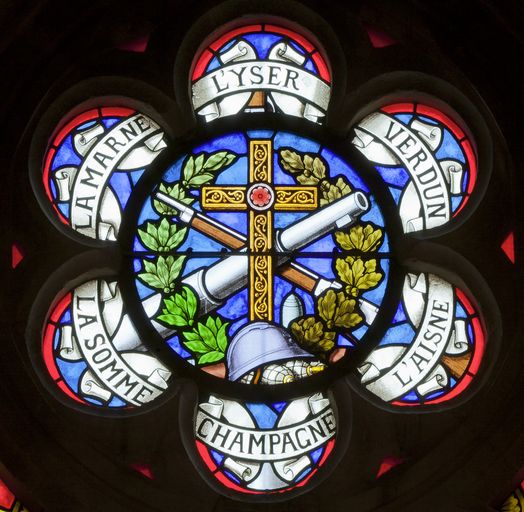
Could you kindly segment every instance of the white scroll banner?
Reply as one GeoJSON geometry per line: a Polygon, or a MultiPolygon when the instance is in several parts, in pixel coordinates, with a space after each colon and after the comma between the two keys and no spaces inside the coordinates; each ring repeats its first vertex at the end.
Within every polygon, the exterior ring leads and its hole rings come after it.
{"type": "Polygon", "coordinates": [[[116,241],[120,224],[121,224],[121,207],[116,195],[110,187],[105,187],[99,204],[98,217],[98,223],[97,235],[100,240],[116,241]]]}
{"type": "Polygon", "coordinates": [[[131,352],[129,353],[122,353],[121,356],[124,361],[139,374],[147,379],[149,382],[162,389],[167,389],[168,385],[167,382],[171,374],[165,367],[161,366],[156,358],[150,355],[142,353],[131,352]]]}
{"type": "MultiPolygon", "coordinates": [[[[100,297],[103,281],[92,280],[80,286],[74,290],[72,304],[72,314],[78,345],[90,369],[100,382],[115,394],[127,402],[138,406],[148,402],[159,396],[163,391],[168,370],[152,357],[147,359],[147,365],[143,369],[144,373],[151,377],[159,386],[154,385],[151,381],[142,378],[137,372],[143,370],[131,368],[113,346],[102,319],[102,306],[100,297]]],[[[127,353],[128,360],[142,364],[143,360],[132,359],[127,353]]]]}
{"type": "Polygon", "coordinates": [[[374,380],[385,370],[389,369],[404,353],[407,349],[407,347],[402,345],[387,345],[375,349],[371,352],[363,363],[358,369],[362,375],[361,380],[362,385],[374,380]]]}
{"type": "Polygon", "coordinates": [[[461,163],[453,160],[448,160],[440,162],[440,163],[445,175],[445,177],[449,184],[450,192],[453,194],[458,194],[462,191],[461,185],[464,172],[461,163]]]}
{"type": "Polygon", "coordinates": [[[219,99],[232,93],[238,93],[246,91],[265,91],[290,94],[299,97],[303,100],[312,104],[323,112],[327,110],[330,94],[330,86],[319,78],[307,71],[287,63],[274,61],[255,61],[253,62],[239,62],[221,67],[196,81],[192,87],[192,99],[195,110],[199,110],[206,105],[216,103],[219,99]]]}
{"type": "Polygon", "coordinates": [[[83,374],[80,380],[80,391],[86,395],[102,400],[104,402],[108,402],[112,395],[111,391],[110,391],[105,387],[102,384],[94,375],[90,370],[86,370],[83,374]]]}
{"type": "Polygon", "coordinates": [[[77,173],[71,192],[71,227],[82,234],[96,238],[97,234],[98,213],[106,182],[120,162],[134,146],[148,138],[153,134],[160,130],[160,126],[150,119],[141,114],[136,114],[120,123],[110,130],[97,142],[92,146],[77,173]]]}
{"type": "Polygon", "coordinates": [[[55,182],[57,187],[58,197],[59,201],[69,201],[71,196],[70,195],[72,186],[74,182],[75,176],[78,168],[72,167],[65,167],[56,171],[55,176],[55,182]]]}
{"type": "Polygon", "coordinates": [[[270,430],[262,430],[251,428],[243,428],[224,422],[209,414],[199,406],[195,424],[195,436],[210,447],[219,451],[236,460],[238,459],[257,462],[262,462],[297,459],[322,445],[334,436],[336,431],[334,414],[332,409],[328,407],[308,421],[289,427],[270,430]]]}
{"type": "Polygon", "coordinates": [[[435,125],[424,122],[419,119],[414,118],[410,124],[411,128],[416,131],[419,135],[424,141],[432,150],[436,150],[442,141],[443,133],[441,128],[435,125]]]}
{"type": "MultiPolygon", "coordinates": [[[[428,291],[426,307],[417,335],[409,347],[388,371],[379,378],[366,385],[367,389],[385,401],[390,401],[403,395],[419,385],[435,368],[441,356],[449,345],[454,325],[454,313],[455,305],[453,289],[452,285],[434,275],[428,274],[428,291]]],[[[363,366],[370,364],[365,362],[363,366]]],[[[440,377],[436,379],[442,381],[440,377]]]]}
{"type": "Polygon", "coordinates": [[[297,51],[291,46],[283,41],[273,46],[268,56],[269,60],[280,61],[286,61],[294,64],[298,66],[302,66],[307,57],[297,51]]]}
{"type": "Polygon", "coordinates": [[[200,404],[200,408],[205,412],[215,418],[219,419],[222,415],[224,407],[224,403],[223,400],[219,399],[212,395],[209,398],[209,402],[200,404]]]}
{"type": "Polygon", "coordinates": [[[449,379],[447,374],[444,368],[439,364],[417,388],[417,392],[422,396],[424,396],[434,392],[439,391],[447,385],[448,385],[449,379]]]}
{"type": "MultiPolygon", "coordinates": [[[[273,101],[283,112],[287,114],[305,118],[313,122],[318,122],[319,118],[325,116],[325,112],[315,107],[310,103],[306,103],[300,99],[285,93],[274,91],[270,93],[273,101]]],[[[306,57],[297,51],[291,46],[284,42],[280,42],[273,47],[268,55],[268,59],[272,61],[278,61],[288,63],[292,65],[301,66],[305,63],[306,57]]]]}
{"type": "Polygon", "coordinates": [[[68,361],[78,361],[83,357],[78,345],[77,341],[73,333],[72,325],[64,325],[60,330],[60,342],[59,353],[61,358],[68,361]]]}
{"type": "Polygon", "coordinates": [[[95,124],[89,127],[84,129],[80,129],[73,137],[73,145],[76,150],[80,155],[85,156],[91,148],[96,142],[99,137],[103,134],[105,130],[104,125],[100,122],[96,122],[95,124]]]}
{"type": "MultiPolygon", "coordinates": [[[[457,177],[445,176],[443,170],[426,144],[422,142],[418,134],[399,121],[381,112],[377,112],[367,117],[357,127],[374,138],[363,137],[359,133],[359,139],[358,149],[365,153],[364,147],[359,146],[369,144],[373,138],[381,142],[391,153],[397,157],[410,174],[422,208],[422,217],[427,230],[444,224],[450,220],[451,214],[448,179],[455,191],[457,177]]],[[[452,171],[458,171],[458,167],[452,171]]]]}
{"type": "Polygon", "coordinates": [[[408,317],[414,328],[418,329],[422,320],[424,312],[426,306],[427,290],[428,283],[426,274],[422,273],[419,274],[407,273],[404,282],[402,293],[404,308],[408,317]]]}
{"type": "Polygon", "coordinates": [[[464,353],[468,350],[469,346],[467,334],[467,325],[465,319],[456,319],[454,325],[454,329],[450,338],[449,344],[446,348],[446,353],[452,355],[459,355],[464,353]]]}
{"type": "Polygon", "coordinates": [[[167,147],[167,145],[164,139],[164,132],[158,132],[145,140],[143,145],[141,145],[133,149],[122,159],[118,165],[118,170],[133,170],[147,166],[158,156],[159,152],[167,147]]]}
{"type": "Polygon", "coordinates": [[[223,464],[225,468],[233,473],[239,478],[246,481],[251,477],[253,472],[251,468],[244,464],[233,459],[229,457],[226,457],[223,464]]]}
{"type": "Polygon", "coordinates": [[[329,399],[324,397],[321,393],[316,393],[316,394],[308,398],[308,404],[310,409],[313,414],[318,414],[329,406],[329,399]]]}
{"type": "Polygon", "coordinates": [[[288,481],[292,481],[303,471],[309,466],[311,465],[311,459],[307,455],[303,455],[297,459],[290,462],[286,461],[283,463],[275,463],[276,469],[279,475],[288,481]]]}

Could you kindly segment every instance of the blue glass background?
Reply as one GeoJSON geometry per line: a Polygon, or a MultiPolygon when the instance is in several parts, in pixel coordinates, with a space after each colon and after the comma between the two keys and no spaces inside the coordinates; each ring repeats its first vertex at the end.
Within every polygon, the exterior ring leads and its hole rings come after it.
{"type": "MultiPolygon", "coordinates": [[[[378,347],[393,345],[402,345],[408,347],[414,340],[417,333],[407,317],[403,304],[400,302],[391,325],[379,343],[378,347]]],[[[460,319],[465,319],[467,323],[467,331],[468,341],[471,346],[474,342],[472,325],[464,308],[456,297],[455,306],[455,318],[460,319]]],[[[449,383],[447,387],[443,389],[430,394],[424,397],[425,401],[433,399],[448,393],[459,382],[449,374],[449,383]]],[[[408,393],[396,400],[408,402],[419,402],[421,399],[414,389],[408,393]]]]}
{"type": "MultiPolygon", "coordinates": [[[[463,175],[461,185],[461,194],[450,195],[451,201],[451,208],[452,212],[456,211],[462,202],[466,189],[469,177],[469,171],[466,164],[466,160],[464,152],[459,142],[449,129],[442,124],[427,116],[417,115],[417,119],[429,124],[435,125],[440,127],[442,131],[442,139],[435,153],[436,160],[455,160],[463,164],[463,175]]],[[[409,173],[402,167],[391,166],[387,167],[375,165],[375,167],[386,184],[387,184],[395,202],[399,205],[402,192],[410,178],[409,173]]],[[[412,114],[394,114],[393,117],[408,126],[414,117],[412,114]]]]}
{"type": "MultiPolygon", "coordinates": [[[[102,117],[97,120],[93,120],[82,124],[72,129],[72,133],[66,136],[57,148],[51,164],[50,171],[49,183],[51,194],[56,205],[64,216],[69,219],[70,215],[70,207],[68,203],[59,201],[58,194],[54,180],[56,172],[67,167],[74,167],[79,168],[83,162],[83,158],[77,154],[73,146],[73,133],[88,128],[100,120],[107,130],[126,118],[118,117],[102,117]]],[[[130,195],[136,183],[143,173],[145,169],[138,169],[134,171],[115,171],[110,177],[108,185],[115,195],[122,211],[125,207],[130,195]]]]}
{"type": "MultiPolygon", "coordinates": [[[[273,164],[273,184],[278,185],[296,185],[295,178],[280,167],[278,149],[289,148],[299,152],[318,153],[327,162],[329,177],[344,176],[354,190],[359,189],[365,192],[370,199],[370,209],[360,220],[371,222],[383,229],[383,242],[378,252],[382,257],[379,264],[385,277],[379,286],[362,294],[363,298],[378,306],[382,303],[389,274],[389,261],[386,257],[389,250],[388,236],[385,232],[383,217],[366,184],[354,169],[338,156],[315,141],[289,133],[264,130],[255,130],[245,133],[234,133],[225,135],[196,147],[192,154],[209,153],[227,150],[236,154],[238,158],[233,165],[220,173],[215,180],[217,185],[248,185],[248,150],[250,138],[272,138],[274,151],[273,164]]],[[[193,229],[189,229],[187,240],[176,250],[181,253],[191,250],[194,255],[187,258],[181,277],[185,277],[201,268],[207,267],[229,252],[219,243],[193,229]],[[212,253],[205,257],[196,255],[201,252],[212,253]]],[[[335,280],[331,255],[336,248],[332,234],[328,234],[301,250],[308,255],[295,260],[327,280],[335,280]]],[[[228,333],[229,339],[248,322],[248,290],[244,288],[227,299],[215,312],[230,322],[228,333]]],[[[293,291],[303,300],[304,313],[309,315],[314,313],[313,297],[275,274],[273,291],[274,301],[273,321],[279,325],[281,321],[281,306],[284,299],[293,291]]],[[[246,236],[248,232],[248,216],[246,212],[215,212],[205,212],[205,214],[246,236]]],[[[276,229],[282,229],[309,215],[309,212],[274,212],[274,225],[276,229]]],[[[180,179],[183,166],[187,156],[183,156],[167,169],[161,180],[172,185],[180,179]]],[[[363,325],[346,336],[339,336],[337,342],[341,346],[351,346],[358,342],[367,331],[368,326],[363,325]]],[[[139,216],[139,224],[143,230],[145,222],[158,220],[160,216],[153,210],[151,197],[146,200],[139,216]]],[[[174,351],[187,360],[191,357],[176,337],[167,342],[174,351]]],[[[137,289],[141,300],[156,292],[137,279],[137,289]]],[[[197,192],[191,191],[196,201],[190,206],[197,211],[202,211],[197,192]]],[[[140,252],[146,251],[136,236],[134,250],[140,252]]],[[[140,259],[135,259],[135,271],[140,271],[140,259]]],[[[174,216],[170,221],[179,222],[174,216]]]]}
{"type": "MultiPolygon", "coordinates": [[[[255,49],[258,59],[263,60],[267,59],[270,51],[272,47],[282,41],[288,42],[295,50],[305,56],[304,68],[318,76],[318,70],[314,62],[302,46],[296,42],[280,34],[265,32],[253,32],[244,34],[235,37],[218,49],[218,54],[223,54],[238,42],[242,40],[246,41],[255,49]]],[[[217,57],[213,57],[207,65],[205,73],[208,73],[220,67],[221,65],[217,57]]]]}
{"type": "Polygon", "coordinates": [[[106,407],[113,408],[123,407],[128,405],[115,396],[106,404],[97,399],[81,395],[79,388],[79,382],[83,373],[87,368],[87,364],[83,360],[77,361],[67,361],[59,357],[60,333],[61,326],[71,325],[71,306],[68,306],[59,318],[53,341],[53,356],[60,374],[67,385],[77,396],[94,405],[101,406],[105,405],[106,407]]]}

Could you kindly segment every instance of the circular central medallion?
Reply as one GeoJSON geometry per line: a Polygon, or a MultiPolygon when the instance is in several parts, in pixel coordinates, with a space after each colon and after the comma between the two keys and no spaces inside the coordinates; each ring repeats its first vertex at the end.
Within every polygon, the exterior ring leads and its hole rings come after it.
{"type": "Polygon", "coordinates": [[[315,141],[290,133],[257,130],[253,132],[227,134],[196,147],[176,160],[164,172],[142,205],[133,246],[134,281],[141,307],[151,325],[142,331],[146,338],[156,331],[156,344],[171,347],[173,361],[184,362],[212,375],[247,384],[277,384],[290,382],[320,373],[364,342],[382,304],[389,275],[389,244],[382,215],[370,190],[360,174],[342,158],[315,141]]]}
{"type": "Polygon", "coordinates": [[[273,206],[275,199],[273,190],[265,183],[256,183],[251,186],[248,190],[247,195],[247,200],[250,207],[256,210],[260,211],[269,209],[273,206]]]}

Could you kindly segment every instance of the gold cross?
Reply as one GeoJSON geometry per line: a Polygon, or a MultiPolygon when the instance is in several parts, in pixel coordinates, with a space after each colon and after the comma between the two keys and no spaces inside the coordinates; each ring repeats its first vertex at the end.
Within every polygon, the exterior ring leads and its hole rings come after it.
{"type": "Polygon", "coordinates": [[[249,148],[249,180],[247,186],[202,186],[201,204],[204,210],[249,210],[248,244],[249,258],[249,313],[251,321],[260,320],[272,321],[273,317],[273,258],[271,252],[273,248],[273,211],[296,211],[315,210],[318,206],[318,189],[313,186],[272,186],[273,176],[273,149],[271,140],[251,140],[249,148]]]}

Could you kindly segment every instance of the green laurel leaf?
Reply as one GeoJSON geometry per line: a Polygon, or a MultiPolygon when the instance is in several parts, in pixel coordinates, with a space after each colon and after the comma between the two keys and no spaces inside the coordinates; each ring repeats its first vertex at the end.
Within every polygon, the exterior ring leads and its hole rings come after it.
{"type": "Polygon", "coordinates": [[[163,314],[158,316],[157,315],[157,319],[167,324],[168,325],[175,327],[185,327],[187,324],[187,320],[181,315],[167,314],[163,314]]]}
{"type": "Polygon", "coordinates": [[[216,335],[217,343],[220,350],[225,353],[227,347],[228,341],[226,331],[228,324],[227,322],[223,324],[219,327],[219,328],[216,335]]]}
{"type": "Polygon", "coordinates": [[[137,230],[139,238],[145,247],[154,251],[158,251],[158,241],[154,235],[152,235],[146,231],[144,231],[140,229],[137,230]]]}
{"type": "Polygon", "coordinates": [[[193,187],[198,187],[206,183],[208,183],[212,181],[214,177],[214,175],[209,173],[203,173],[193,177],[189,182],[188,180],[188,186],[193,187]]]}
{"type": "Polygon", "coordinates": [[[216,338],[212,331],[204,324],[199,322],[197,325],[198,332],[200,335],[203,342],[209,347],[215,351],[218,347],[216,338]]]}
{"type": "Polygon", "coordinates": [[[183,241],[187,232],[187,228],[179,229],[178,224],[176,223],[171,223],[164,217],[159,223],[148,222],[145,224],[146,230],[138,229],[138,235],[144,246],[156,252],[168,252],[173,250],[179,246],[183,241]]]}
{"type": "Polygon", "coordinates": [[[215,336],[216,337],[218,330],[218,328],[214,319],[212,318],[214,317],[208,317],[206,321],[205,326],[210,330],[214,337],[215,336]]]}
{"type": "MultiPolygon", "coordinates": [[[[169,325],[176,327],[193,327],[195,320],[195,316],[197,309],[197,299],[193,291],[187,287],[183,287],[180,293],[177,293],[163,301],[164,307],[163,314],[157,317],[160,320],[169,325]]],[[[189,341],[200,340],[200,336],[192,337],[190,332],[184,333],[189,341]]]]}
{"type": "Polygon", "coordinates": [[[159,256],[157,260],[156,267],[156,273],[159,278],[166,288],[169,287],[170,282],[169,277],[169,272],[168,261],[170,257],[166,260],[163,256],[159,256]]]}
{"type": "Polygon", "coordinates": [[[185,163],[183,167],[183,173],[184,181],[186,186],[190,181],[195,173],[195,161],[193,156],[189,156],[185,163]]]}
{"type": "Polygon", "coordinates": [[[173,287],[175,281],[179,276],[182,269],[182,266],[186,258],[185,254],[176,258],[169,256],[166,261],[167,266],[168,270],[168,286],[173,287]]]}
{"type": "Polygon", "coordinates": [[[184,287],[183,292],[185,295],[188,313],[191,318],[194,318],[196,313],[198,304],[196,295],[194,294],[192,290],[186,287],[184,287]]]}
{"type": "Polygon", "coordinates": [[[157,231],[157,238],[159,247],[165,247],[170,233],[170,225],[169,221],[165,218],[163,218],[158,226],[157,231]]]}
{"type": "MultiPolygon", "coordinates": [[[[196,353],[200,353],[204,354],[209,352],[209,348],[205,344],[198,340],[194,341],[184,341],[184,343],[185,347],[189,349],[191,352],[196,353]]],[[[184,338],[185,337],[187,333],[183,333],[184,338]]]]}
{"type": "Polygon", "coordinates": [[[220,317],[214,317],[210,316],[203,322],[194,323],[194,314],[196,311],[196,297],[190,288],[186,287],[180,293],[169,299],[164,300],[165,309],[158,319],[177,327],[182,328],[181,339],[184,346],[194,355],[198,358],[198,364],[205,364],[223,359],[227,348],[228,340],[226,331],[228,323],[224,323],[220,317]],[[206,356],[202,360],[202,355],[206,356]],[[190,328],[191,324],[195,326],[190,328]]]}
{"type": "Polygon", "coordinates": [[[180,230],[176,224],[170,224],[169,237],[166,242],[165,246],[166,250],[171,251],[175,249],[180,246],[183,242],[188,231],[185,227],[180,230]]]}
{"type": "MultiPolygon", "coordinates": [[[[182,333],[184,338],[189,341],[194,342],[192,341],[197,341],[201,342],[201,338],[198,332],[188,331],[182,333]]],[[[206,351],[210,349],[207,346],[206,351]]]]}
{"type": "Polygon", "coordinates": [[[204,165],[204,155],[202,152],[195,160],[195,164],[194,174],[197,175],[201,172],[204,165]]]}
{"type": "MultiPolygon", "coordinates": [[[[177,183],[173,186],[169,186],[164,183],[160,183],[159,187],[159,191],[185,204],[191,205],[196,199],[187,194],[186,190],[177,183]]],[[[154,209],[161,215],[175,216],[179,214],[178,210],[154,198],[153,203],[154,209]]]]}
{"type": "Polygon", "coordinates": [[[205,354],[198,359],[198,363],[199,365],[203,365],[207,364],[214,363],[221,361],[225,356],[223,352],[215,351],[210,351],[205,354]]]}
{"type": "Polygon", "coordinates": [[[196,156],[190,156],[185,163],[183,171],[183,178],[182,185],[186,188],[198,188],[205,184],[213,181],[216,176],[217,172],[223,170],[234,162],[238,157],[233,153],[226,151],[218,151],[207,155],[204,152],[196,156]]]}
{"type": "Polygon", "coordinates": [[[235,161],[237,157],[236,155],[227,151],[218,151],[218,152],[211,154],[208,158],[203,167],[206,171],[214,172],[227,167],[235,161]]]}
{"type": "Polygon", "coordinates": [[[164,288],[163,284],[156,274],[152,273],[144,272],[139,274],[138,273],[138,278],[142,280],[144,282],[151,287],[162,290],[164,288]]]}

